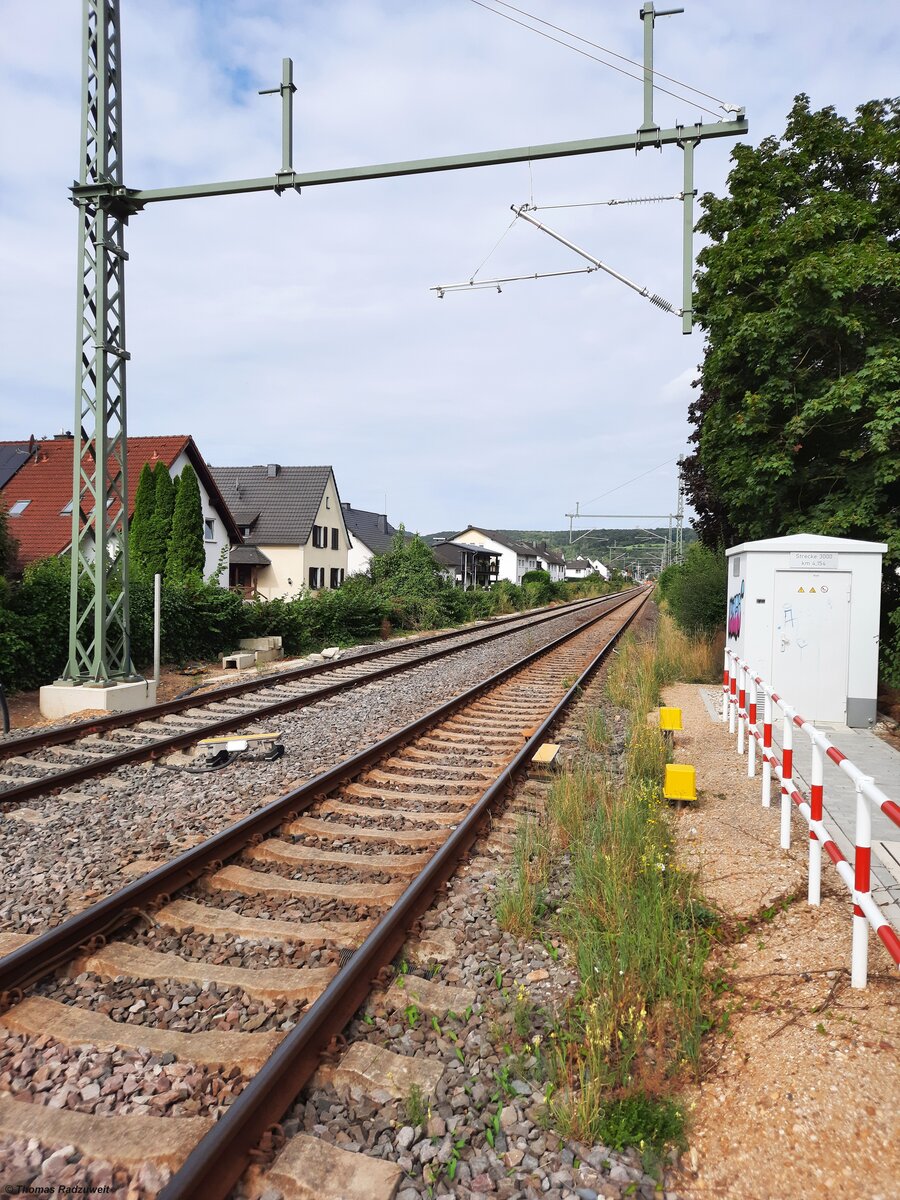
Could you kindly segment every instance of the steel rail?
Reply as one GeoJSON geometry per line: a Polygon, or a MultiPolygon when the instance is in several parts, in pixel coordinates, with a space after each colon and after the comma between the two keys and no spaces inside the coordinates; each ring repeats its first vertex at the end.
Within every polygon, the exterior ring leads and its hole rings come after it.
{"type": "MultiPolygon", "coordinates": [[[[401,653],[406,649],[431,644],[477,632],[489,625],[493,628],[518,620],[527,620],[528,614],[517,612],[473,625],[402,641],[397,640],[350,657],[296,668],[259,678],[230,683],[201,694],[197,692],[130,712],[109,714],[22,736],[0,741],[0,760],[8,755],[78,740],[80,737],[125,727],[195,707],[203,701],[215,702],[297,681],[390,654],[401,653]]],[[[612,593],[605,597],[592,597],[558,606],[551,611],[558,614],[625,593],[612,593]]],[[[534,610],[535,615],[551,612],[549,608],[534,610]]]]}
{"type": "Polygon", "coordinates": [[[223,830],[77,914],[0,958],[0,1004],[13,1002],[13,992],[37,980],[75,956],[80,950],[144,913],[152,905],[159,904],[213,866],[238,853],[256,838],[261,838],[287,820],[291,820],[316,802],[378,761],[545,654],[595,624],[633,598],[631,593],[575,630],[567,632],[420,717],[413,722],[223,830]]]}
{"type": "MultiPolygon", "coordinates": [[[[489,629],[459,646],[449,646],[357,676],[326,685],[311,692],[279,700],[251,710],[211,720],[208,724],[159,738],[141,745],[126,747],[85,764],[65,768],[50,775],[25,779],[21,784],[0,791],[0,803],[18,803],[68,787],[124,766],[161,757],[165,754],[194,744],[203,737],[220,735],[278,714],[303,708],[340,693],[441,659],[474,646],[538,626],[566,614],[631,592],[617,593],[580,602],[575,608],[554,609],[526,623],[520,628],[489,629]]],[[[176,709],[165,705],[142,710],[139,717],[129,713],[130,721],[118,720],[119,725],[134,724],[150,720],[162,710],[169,712],[202,706],[203,702],[216,703],[229,697],[225,689],[205,697],[194,696],[168,704],[180,706],[176,709]]],[[[55,729],[52,738],[42,741],[39,734],[34,749],[61,741],[55,729]]],[[[337,669],[365,659],[365,654],[325,669],[337,669]]],[[[459,635],[459,631],[434,636],[436,641],[459,635]]],[[[311,674],[321,672],[315,667],[304,669],[311,674]]],[[[233,687],[257,690],[252,686],[240,684],[233,687]]],[[[384,652],[379,648],[371,656],[376,657],[384,652]]],[[[269,686],[283,682],[282,678],[269,686]]]]}
{"type": "Polygon", "coordinates": [[[427,910],[440,886],[451,876],[479,834],[481,823],[517,776],[524,771],[537,747],[630,625],[650,596],[648,589],[642,602],[596,655],[543,722],[478,801],[316,1001],[284,1039],[220,1119],[191,1152],[180,1169],[158,1195],[158,1200],[192,1200],[202,1194],[206,1200],[224,1200],[250,1162],[250,1151],[270,1127],[276,1123],[314,1073],[330,1040],[339,1034],[367,996],[379,971],[392,961],[405,942],[410,926],[427,910]]]}

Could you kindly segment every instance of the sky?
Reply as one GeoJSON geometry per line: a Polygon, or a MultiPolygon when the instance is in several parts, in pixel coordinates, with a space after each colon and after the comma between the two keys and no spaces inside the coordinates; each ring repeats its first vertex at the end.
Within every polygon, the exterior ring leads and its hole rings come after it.
{"type": "MultiPolygon", "coordinates": [[[[675,510],[678,458],[688,443],[687,409],[703,351],[702,332],[684,337],[679,321],[602,272],[510,283],[494,289],[436,294],[436,285],[580,268],[582,259],[512,214],[511,205],[581,205],[537,212],[537,218],[649,290],[680,304],[682,212],[678,202],[608,206],[597,201],[678,194],[682,186],[681,152],[669,147],[305,189],[301,195],[265,193],[154,204],[130,220],[127,232],[128,431],[133,435],[191,434],[211,464],[332,464],[342,499],[424,533],[476,524],[495,528],[562,529],[575,506],[599,516],[574,527],[639,525],[617,514],[665,515],[675,510]]],[[[125,183],[148,188],[272,175],[281,165],[280,98],[256,93],[280,82],[282,57],[294,59],[294,168],[308,171],[629,133],[642,123],[642,83],[512,23],[522,16],[493,0],[121,0],[125,183]]],[[[76,0],[0,0],[0,439],[40,437],[73,427],[78,218],[67,191],[80,169],[81,6],[76,0]]],[[[654,104],[660,126],[723,118],[718,102],[746,107],[750,144],[781,131],[796,93],[848,115],[864,100],[896,94],[900,12],[895,0],[759,1],[746,5],[684,0],[685,13],[656,20],[655,68],[718,99],[709,101],[663,79],[654,104]]],[[[517,8],[635,60],[643,54],[638,0],[517,0],[517,8]]],[[[733,140],[710,139],[694,155],[697,191],[724,194],[733,140]]],[[[636,69],[578,43],[628,71],[636,69]]]]}

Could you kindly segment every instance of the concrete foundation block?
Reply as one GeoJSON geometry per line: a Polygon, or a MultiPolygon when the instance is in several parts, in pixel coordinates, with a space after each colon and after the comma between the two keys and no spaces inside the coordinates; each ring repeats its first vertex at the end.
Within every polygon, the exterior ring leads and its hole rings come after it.
{"type": "Polygon", "coordinates": [[[247,651],[239,651],[222,657],[222,667],[226,669],[244,670],[254,666],[256,660],[255,653],[247,651]]]}
{"type": "Polygon", "coordinates": [[[279,660],[284,656],[279,648],[269,648],[271,649],[259,650],[254,651],[256,664],[259,665],[269,662],[279,660]]]}
{"type": "Polygon", "coordinates": [[[40,688],[39,704],[42,716],[49,719],[63,718],[84,710],[99,710],[107,712],[125,712],[138,710],[156,704],[156,683],[152,681],[138,681],[113,684],[105,687],[57,684],[46,685],[40,688]]]}
{"type": "Polygon", "coordinates": [[[261,651],[280,650],[282,646],[282,638],[279,636],[265,636],[267,637],[255,638],[241,639],[239,643],[239,649],[250,651],[261,651]]]}

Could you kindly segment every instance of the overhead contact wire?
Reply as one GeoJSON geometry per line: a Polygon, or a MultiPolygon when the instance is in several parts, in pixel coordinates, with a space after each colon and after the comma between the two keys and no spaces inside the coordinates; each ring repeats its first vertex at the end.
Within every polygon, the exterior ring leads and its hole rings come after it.
{"type": "MultiPolygon", "coordinates": [[[[646,69],[642,63],[602,45],[594,42],[525,11],[509,3],[505,0],[494,0],[495,3],[505,8],[509,8],[518,13],[567,36],[601,51],[642,70],[646,69]]],[[[713,101],[725,107],[726,102],[721,98],[706,92],[674,77],[669,76],[654,68],[650,68],[651,74],[713,101]]]]}
{"type": "MultiPolygon", "coordinates": [[[[568,49],[638,82],[643,82],[643,77],[625,70],[559,38],[547,33],[496,9],[480,0],[469,1],[481,8],[568,49]]],[[[652,84],[655,90],[668,95],[684,103],[697,108],[720,120],[720,114],[689,98],[674,92],[657,84],[652,84]]]]}

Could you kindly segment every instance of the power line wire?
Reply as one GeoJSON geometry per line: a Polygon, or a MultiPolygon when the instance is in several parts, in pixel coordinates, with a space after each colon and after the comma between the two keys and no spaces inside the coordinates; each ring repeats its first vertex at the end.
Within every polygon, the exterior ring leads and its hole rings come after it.
{"type": "MultiPolygon", "coordinates": [[[[483,9],[568,49],[638,82],[643,82],[643,76],[636,75],[598,57],[578,47],[566,42],[494,8],[480,0],[469,0],[474,4],[483,9]]],[[[695,101],[671,91],[657,84],[652,84],[655,90],[668,95],[684,103],[695,107],[720,120],[720,114],[695,101]]]]}
{"type": "Polygon", "coordinates": [[[676,456],[626,481],[612,489],[598,495],[585,502],[586,504],[590,504],[597,500],[605,497],[637,481],[671,463],[677,461],[679,456],[676,456]]]}
{"type": "MultiPolygon", "coordinates": [[[[525,11],[509,3],[505,0],[493,0],[502,7],[511,9],[519,14],[566,35],[577,41],[581,42],[641,69],[645,70],[643,63],[621,54],[609,48],[585,38],[525,11]]],[[[675,78],[667,75],[652,67],[650,73],[713,101],[721,105],[726,103],[719,97],[715,96],[675,78]]]]}

